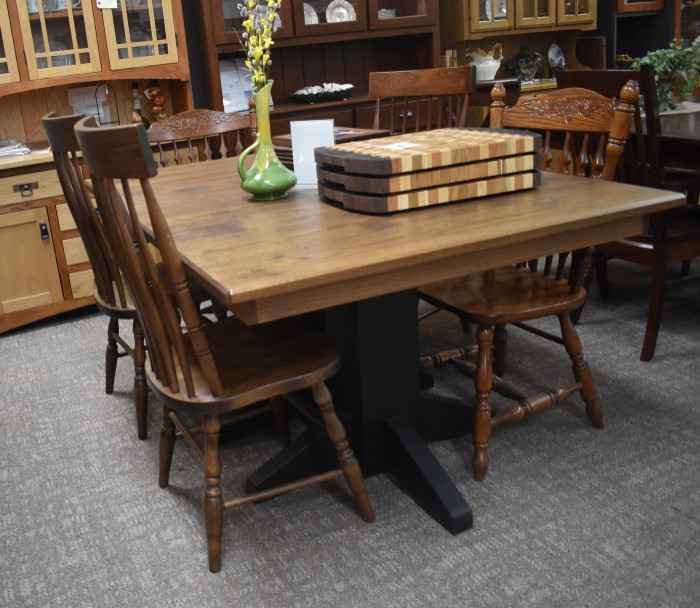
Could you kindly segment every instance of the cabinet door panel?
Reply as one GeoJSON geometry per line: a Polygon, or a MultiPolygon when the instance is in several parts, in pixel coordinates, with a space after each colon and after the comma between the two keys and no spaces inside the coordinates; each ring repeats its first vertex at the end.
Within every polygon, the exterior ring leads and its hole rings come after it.
{"type": "Polygon", "coordinates": [[[516,4],[516,27],[537,27],[554,25],[556,22],[556,4],[555,0],[519,0],[516,4]]]}
{"type": "Polygon", "coordinates": [[[515,24],[514,16],[515,12],[514,7],[514,0],[470,0],[470,17],[471,29],[473,32],[505,30],[513,28],[515,24]]]}
{"type": "Polygon", "coordinates": [[[100,71],[101,66],[91,2],[87,0],[75,0],[61,9],[48,10],[48,3],[31,0],[18,0],[17,5],[29,76],[31,80],[90,73],[100,71]]]}
{"type": "Polygon", "coordinates": [[[16,59],[11,29],[7,7],[7,0],[0,0],[0,84],[19,82],[19,74],[16,59]]]}
{"type": "Polygon", "coordinates": [[[117,0],[117,9],[103,10],[105,30],[111,69],[115,70],[166,64],[178,62],[178,54],[171,0],[117,0]]]}
{"type": "Polygon", "coordinates": [[[594,23],[597,15],[597,0],[558,0],[557,13],[557,24],[594,23]]]}
{"type": "Polygon", "coordinates": [[[3,262],[0,266],[0,314],[9,313],[49,304],[62,300],[61,286],[53,247],[51,241],[47,212],[45,208],[36,209],[0,215],[0,258],[3,262]]]}

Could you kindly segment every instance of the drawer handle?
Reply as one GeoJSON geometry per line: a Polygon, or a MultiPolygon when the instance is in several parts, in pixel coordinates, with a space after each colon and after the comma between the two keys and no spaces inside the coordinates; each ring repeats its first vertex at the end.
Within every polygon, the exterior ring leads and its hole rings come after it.
{"type": "Polygon", "coordinates": [[[50,244],[50,238],[48,229],[47,224],[45,220],[40,220],[39,223],[40,235],[42,240],[44,244],[50,244]]]}
{"type": "Polygon", "coordinates": [[[38,182],[29,182],[31,183],[17,184],[13,186],[13,191],[20,193],[22,197],[31,197],[33,194],[35,189],[38,189],[38,182]]]}

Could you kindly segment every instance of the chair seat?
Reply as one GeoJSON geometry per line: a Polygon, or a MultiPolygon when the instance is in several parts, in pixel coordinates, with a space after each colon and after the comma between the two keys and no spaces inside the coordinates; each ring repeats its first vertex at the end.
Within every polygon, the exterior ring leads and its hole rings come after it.
{"type": "Polygon", "coordinates": [[[574,309],[583,303],[586,297],[586,292],[584,288],[574,294],[570,293],[570,287],[566,279],[557,280],[554,276],[545,276],[540,272],[533,272],[527,268],[506,267],[500,269],[465,276],[452,280],[435,283],[419,288],[420,295],[429,302],[448,309],[457,314],[464,320],[474,323],[488,323],[496,325],[529,320],[556,313],[574,309]]]}
{"type": "MultiPolygon", "coordinates": [[[[174,393],[156,378],[151,366],[147,364],[147,376],[154,391],[173,409],[189,411],[194,414],[211,414],[227,412],[282,394],[288,393],[308,387],[310,383],[321,382],[336,373],[340,367],[339,352],[326,335],[297,319],[288,319],[281,321],[248,327],[235,317],[230,317],[222,321],[204,326],[204,331],[218,368],[224,395],[214,397],[200,367],[193,349],[189,346],[188,358],[197,395],[196,402],[183,393],[174,393]]],[[[178,375],[182,381],[182,374],[180,369],[178,375]]]]}

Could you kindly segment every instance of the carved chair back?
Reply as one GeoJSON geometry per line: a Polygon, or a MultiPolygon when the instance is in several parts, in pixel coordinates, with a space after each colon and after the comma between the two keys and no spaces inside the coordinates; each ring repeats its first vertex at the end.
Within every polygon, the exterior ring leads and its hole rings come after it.
{"type": "Polygon", "coordinates": [[[654,79],[654,67],[650,64],[644,64],[637,70],[559,70],[555,73],[558,88],[582,87],[590,89],[602,95],[615,98],[619,97],[620,91],[627,81],[634,80],[638,83],[640,94],[639,100],[634,105],[634,128],[636,135],[634,144],[627,147],[625,157],[630,161],[625,163],[626,179],[644,186],[661,187],[664,180],[663,161],[663,149],[658,104],[654,79]]]}
{"type": "Polygon", "coordinates": [[[130,290],[146,337],[153,372],[158,380],[173,393],[184,393],[191,398],[196,397],[198,386],[217,396],[222,394],[221,381],[206,337],[202,329],[204,321],[195,302],[170,231],[149,182],[157,173],[157,168],[143,124],[100,128],[92,116],[79,121],[75,129],[92,181],[99,211],[105,225],[107,239],[115,254],[130,290]],[[134,199],[135,191],[143,195],[166,274],[159,271],[147,241],[134,199]],[[181,326],[181,318],[186,328],[187,338],[181,326]]]}
{"type": "MultiPolygon", "coordinates": [[[[585,88],[568,88],[532,98],[520,98],[512,108],[505,108],[505,88],[499,82],[493,87],[490,123],[492,128],[515,128],[543,132],[542,170],[613,181],[627,141],[639,93],[636,81],[628,81],[618,93],[619,103],[615,99],[603,96],[585,88]],[[559,144],[558,159],[555,159],[553,142],[556,138],[559,144]]],[[[587,281],[592,249],[575,254],[569,261],[569,252],[559,253],[557,265],[553,264],[553,256],[545,257],[543,273],[547,276],[556,271],[556,278],[561,279],[566,269],[570,269],[569,281],[571,293],[577,293],[587,281]]],[[[538,260],[527,262],[533,272],[538,270],[538,260]]]]}
{"type": "Polygon", "coordinates": [[[375,129],[389,128],[393,132],[421,131],[436,128],[463,127],[466,123],[469,95],[475,91],[476,80],[474,66],[461,66],[459,67],[387,72],[373,72],[369,74],[369,96],[376,98],[376,103],[374,124],[375,129]]]}
{"type": "Polygon", "coordinates": [[[512,108],[505,108],[505,90],[499,83],[493,88],[490,121],[491,128],[516,128],[543,132],[542,170],[613,180],[628,137],[639,92],[636,81],[628,81],[619,93],[620,103],[584,88],[568,88],[529,98],[521,98],[512,108]],[[553,139],[558,134],[562,142],[558,160],[554,162],[553,139]]]}
{"type": "Polygon", "coordinates": [[[66,202],[75,222],[85,247],[94,275],[98,298],[111,306],[129,307],[126,291],[116,259],[106,240],[104,226],[92,202],[92,196],[87,187],[84,172],[79,156],[80,148],[74,132],[74,125],[83,117],[79,115],[58,116],[53,111],[42,118],[42,123],[53,154],[55,166],[66,202]]]}
{"type": "Polygon", "coordinates": [[[192,162],[239,155],[243,148],[244,134],[250,126],[250,117],[235,113],[227,113],[203,109],[198,109],[180,113],[158,122],[153,123],[147,132],[148,141],[157,144],[161,166],[166,167],[169,163],[169,154],[171,154],[175,163],[180,166],[187,159],[192,162]]]}

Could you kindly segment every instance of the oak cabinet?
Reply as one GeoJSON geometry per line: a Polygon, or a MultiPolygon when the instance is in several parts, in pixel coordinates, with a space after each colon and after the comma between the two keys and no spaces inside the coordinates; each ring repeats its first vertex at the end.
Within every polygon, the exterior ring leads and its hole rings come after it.
{"type": "Polygon", "coordinates": [[[48,86],[53,87],[83,82],[97,82],[115,79],[146,79],[154,77],[189,82],[189,68],[181,0],[117,0],[117,8],[98,9],[97,0],[0,0],[0,31],[2,38],[0,49],[0,83],[10,83],[0,90],[2,96],[48,86]]]}
{"type": "Polygon", "coordinates": [[[40,158],[35,158],[32,165],[22,166],[17,159],[3,159],[0,163],[0,333],[57,313],[88,305],[94,302],[94,280],[85,249],[74,222],[62,195],[62,190],[50,154],[46,153],[40,158]]]}
{"type": "Polygon", "coordinates": [[[0,84],[6,84],[19,82],[19,74],[13,42],[6,0],[0,0],[0,84]]]}
{"type": "Polygon", "coordinates": [[[517,34],[524,31],[533,32],[542,31],[543,27],[550,31],[573,29],[596,29],[597,0],[441,0],[440,5],[442,46],[449,49],[455,42],[501,34],[517,34]]]}

